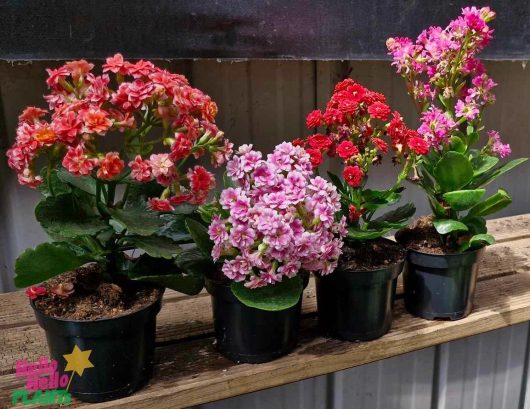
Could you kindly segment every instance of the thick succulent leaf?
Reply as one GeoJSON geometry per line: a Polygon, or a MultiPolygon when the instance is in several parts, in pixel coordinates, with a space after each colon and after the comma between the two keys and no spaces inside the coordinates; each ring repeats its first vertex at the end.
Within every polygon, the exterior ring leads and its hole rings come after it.
{"type": "Polygon", "coordinates": [[[43,199],[38,203],[35,209],[35,214],[36,218],[41,225],[50,236],[57,239],[68,238],[72,238],[83,235],[94,235],[103,230],[107,229],[108,225],[100,216],[95,213],[87,203],[83,203],[76,195],[69,193],[56,196],[50,196],[43,199]]]}
{"type": "Polygon", "coordinates": [[[386,227],[382,227],[378,229],[367,230],[351,227],[348,228],[348,232],[347,239],[359,241],[363,241],[376,239],[382,237],[396,227],[388,226],[386,227]]]}
{"type": "Polygon", "coordinates": [[[188,218],[185,222],[188,230],[195,243],[200,251],[206,256],[210,256],[213,246],[213,242],[209,236],[207,227],[201,223],[193,219],[188,218]]]}
{"type": "Polygon", "coordinates": [[[481,175],[475,178],[472,182],[469,187],[472,188],[484,187],[495,180],[500,176],[508,172],[518,166],[526,162],[529,158],[520,158],[507,162],[507,163],[489,170],[481,175]]]}
{"type": "Polygon", "coordinates": [[[457,211],[461,211],[469,209],[479,203],[485,193],[485,189],[477,189],[473,190],[462,190],[444,193],[443,197],[446,202],[452,209],[457,211]]]}
{"type": "Polygon", "coordinates": [[[512,200],[508,193],[504,189],[499,189],[495,194],[487,198],[487,199],[471,208],[468,214],[472,216],[481,216],[483,217],[497,212],[501,210],[511,204],[512,200]]]}
{"type": "Polygon", "coordinates": [[[467,148],[467,146],[462,139],[458,136],[453,136],[450,138],[451,150],[452,150],[462,154],[466,152],[467,148]]]}
{"type": "Polygon", "coordinates": [[[95,179],[89,176],[75,176],[66,170],[62,168],[58,170],[58,178],[62,181],[71,185],[95,197],[96,191],[96,183],[95,179]]]}
{"type": "Polygon", "coordinates": [[[69,185],[61,180],[58,176],[58,171],[55,169],[51,169],[49,177],[47,173],[47,168],[43,168],[43,171],[41,172],[41,176],[43,179],[43,183],[37,187],[38,189],[44,197],[56,196],[63,194],[71,193],[71,189],[69,185]]]}
{"type": "Polygon", "coordinates": [[[178,215],[168,214],[164,214],[159,217],[166,223],[160,228],[157,234],[160,236],[166,237],[178,243],[191,243],[192,241],[191,235],[189,233],[185,224],[185,217],[178,215]]]}
{"type": "Polygon", "coordinates": [[[140,183],[130,180],[132,181],[128,181],[129,187],[129,191],[126,203],[124,208],[136,208],[144,206],[148,198],[155,197],[159,196],[163,191],[164,187],[154,181],[146,183],[140,183]]]}
{"type": "Polygon", "coordinates": [[[487,232],[486,221],[483,217],[478,216],[474,216],[468,215],[462,219],[462,222],[467,225],[470,232],[471,233],[475,235],[478,234],[484,234],[487,232]]]}
{"type": "Polygon", "coordinates": [[[181,250],[180,246],[172,240],[166,237],[156,236],[143,236],[134,235],[130,236],[126,236],[121,239],[121,243],[131,245],[139,249],[143,250],[152,257],[170,259],[177,255],[181,250]]]}
{"type": "Polygon", "coordinates": [[[44,281],[57,275],[74,269],[94,259],[88,255],[79,255],[72,249],[59,243],[43,243],[32,249],[25,250],[17,259],[15,263],[15,274],[14,283],[18,288],[30,286],[44,281]]]}
{"type": "Polygon", "coordinates": [[[303,291],[302,279],[298,276],[291,278],[283,278],[282,282],[254,289],[250,289],[244,286],[244,282],[233,282],[231,285],[232,292],[238,300],[247,306],[261,310],[272,311],[280,311],[291,307],[297,304],[303,291]]]}
{"type": "Polygon", "coordinates": [[[332,183],[336,187],[339,192],[346,192],[346,188],[345,188],[344,184],[338,176],[328,171],[327,174],[329,178],[329,179],[332,183]]]}
{"type": "Polygon", "coordinates": [[[475,178],[476,177],[490,170],[499,162],[499,158],[494,156],[486,155],[479,155],[474,157],[471,161],[473,168],[475,178]]]}
{"type": "Polygon", "coordinates": [[[202,289],[204,285],[204,281],[203,276],[183,274],[181,270],[171,261],[163,258],[155,258],[145,254],[137,259],[135,263],[131,264],[128,274],[130,278],[134,280],[151,282],[190,295],[198,294],[202,289]]]}
{"type": "Polygon", "coordinates": [[[495,240],[493,236],[489,234],[477,234],[472,237],[469,241],[464,243],[459,247],[459,251],[462,252],[469,250],[473,250],[481,247],[485,245],[491,245],[495,243],[495,240]]]}
{"type": "Polygon", "coordinates": [[[462,154],[457,152],[449,151],[443,155],[436,165],[433,171],[434,178],[442,190],[442,192],[448,192],[458,190],[470,182],[473,177],[473,169],[471,163],[467,157],[462,154]]]}
{"type": "Polygon", "coordinates": [[[109,212],[114,220],[124,229],[127,229],[128,234],[134,234],[144,236],[149,236],[158,232],[161,227],[165,224],[164,220],[157,214],[148,210],[145,206],[137,206],[121,209],[109,209],[109,212]]]}
{"type": "Polygon", "coordinates": [[[180,269],[188,274],[200,275],[204,276],[211,275],[215,267],[212,259],[210,255],[206,256],[203,252],[196,247],[192,247],[184,250],[176,256],[175,263],[180,269]]]}
{"type": "Polygon", "coordinates": [[[432,221],[437,232],[442,235],[448,234],[454,231],[467,231],[468,227],[463,223],[459,221],[451,219],[440,219],[432,221]]]}
{"type": "Polygon", "coordinates": [[[385,227],[392,227],[397,228],[402,227],[403,223],[406,223],[411,216],[415,213],[416,209],[413,203],[409,203],[390,211],[379,217],[370,221],[367,225],[368,229],[371,229],[385,227]]]}

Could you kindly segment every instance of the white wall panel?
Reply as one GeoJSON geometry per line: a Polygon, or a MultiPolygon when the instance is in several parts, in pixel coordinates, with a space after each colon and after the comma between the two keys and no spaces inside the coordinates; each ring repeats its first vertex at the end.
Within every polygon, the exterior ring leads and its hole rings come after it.
{"type": "Polygon", "coordinates": [[[196,407],[195,409],[326,409],[331,407],[326,403],[327,393],[327,381],[326,376],[318,377],[290,384],[275,388],[244,395],[196,407]]]}
{"type": "Polygon", "coordinates": [[[430,409],[434,364],[434,347],[423,350],[342,371],[332,374],[334,387],[333,398],[333,405],[328,409],[430,409]]]}
{"type": "Polygon", "coordinates": [[[436,409],[518,409],[523,379],[524,360],[528,334],[528,324],[524,323],[495,331],[440,345],[439,372],[437,390],[436,409]]]}

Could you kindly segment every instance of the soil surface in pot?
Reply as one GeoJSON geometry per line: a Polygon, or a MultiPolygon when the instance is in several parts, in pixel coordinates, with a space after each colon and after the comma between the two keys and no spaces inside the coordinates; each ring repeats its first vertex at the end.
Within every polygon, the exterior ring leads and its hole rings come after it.
{"type": "Polygon", "coordinates": [[[370,270],[375,270],[387,267],[399,262],[404,259],[406,255],[406,250],[400,245],[387,239],[376,239],[376,240],[365,242],[355,246],[348,242],[344,242],[343,252],[339,260],[339,265],[341,270],[351,270],[355,271],[370,270]]]}
{"type": "Polygon", "coordinates": [[[457,252],[450,247],[442,243],[440,239],[440,236],[436,231],[432,223],[432,216],[424,216],[415,221],[412,225],[401,230],[396,233],[396,240],[407,248],[416,250],[424,253],[441,255],[448,254],[453,254],[457,252]]]}
{"type": "Polygon", "coordinates": [[[101,270],[97,264],[85,265],[73,271],[64,273],[47,281],[41,285],[47,289],[47,294],[36,299],[35,307],[47,315],[58,318],[76,320],[92,320],[115,317],[130,314],[143,308],[155,302],[160,294],[160,289],[149,284],[125,280],[113,283],[104,281],[101,270]]]}

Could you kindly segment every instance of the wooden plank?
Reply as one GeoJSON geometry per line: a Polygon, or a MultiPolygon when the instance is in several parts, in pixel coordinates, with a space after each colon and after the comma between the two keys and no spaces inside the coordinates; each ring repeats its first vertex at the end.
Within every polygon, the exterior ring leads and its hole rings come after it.
{"type": "MultiPolygon", "coordinates": [[[[478,282],[475,310],[468,318],[458,321],[428,321],[413,317],[405,312],[401,301],[397,303],[394,324],[391,332],[379,340],[363,343],[342,342],[318,336],[315,317],[304,319],[299,347],[290,355],[275,361],[261,365],[235,364],[225,359],[214,350],[212,337],[158,347],[155,375],[148,387],[131,397],[107,403],[92,405],[77,404],[72,407],[108,408],[141,408],[156,402],[157,408],[170,408],[190,406],[280,385],[368,363],[457,339],[530,320],[530,273],[521,273],[478,282]]],[[[15,379],[13,374],[0,376],[4,397],[14,388],[21,385],[20,380],[15,379]]]]}

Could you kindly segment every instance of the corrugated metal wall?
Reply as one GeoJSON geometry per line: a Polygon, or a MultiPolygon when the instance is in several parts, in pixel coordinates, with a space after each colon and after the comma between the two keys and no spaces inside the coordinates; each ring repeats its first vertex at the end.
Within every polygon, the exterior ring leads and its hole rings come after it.
{"type": "MultiPolygon", "coordinates": [[[[530,397],[526,400],[528,361],[528,323],[450,343],[325,376],[202,406],[206,409],[275,409],[279,408],[328,409],[530,409],[530,397]]],[[[186,74],[194,86],[201,88],[216,100],[220,109],[218,120],[220,127],[237,144],[250,142],[265,152],[279,142],[307,134],[304,124],[305,114],[316,107],[324,107],[335,82],[349,75],[367,86],[386,94],[392,107],[401,111],[410,124],[417,123],[413,107],[405,93],[404,85],[386,61],[353,62],[275,61],[218,62],[214,61],[179,61],[161,63],[173,69],[186,74]]],[[[45,236],[33,218],[32,211],[38,195],[26,188],[19,187],[2,158],[0,167],[0,291],[13,290],[12,281],[13,260],[21,250],[45,240],[45,236]]],[[[530,156],[530,73],[521,62],[487,62],[487,68],[499,85],[497,89],[497,104],[487,112],[486,121],[488,125],[500,131],[517,156],[530,156]]],[[[18,114],[25,105],[42,105],[45,73],[44,68],[58,63],[44,62],[22,64],[1,62],[0,67],[0,93],[3,113],[0,117],[0,156],[13,139],[18,114]]],[[[515,202],[498,216],[530,212],[529,167],[517,169],[500,182],[513,196],[515,202]]],[[[405,200],[415,201],[419,215],[428,212],[423,194],[411,185],[405,192],[405,200]]],[[[381,186],[388,185],[392,179],[387,164],[379,169],[372,182],[381,186]]]]}

